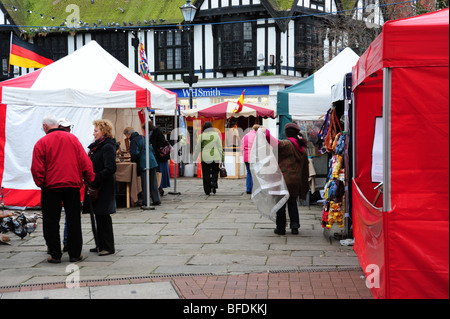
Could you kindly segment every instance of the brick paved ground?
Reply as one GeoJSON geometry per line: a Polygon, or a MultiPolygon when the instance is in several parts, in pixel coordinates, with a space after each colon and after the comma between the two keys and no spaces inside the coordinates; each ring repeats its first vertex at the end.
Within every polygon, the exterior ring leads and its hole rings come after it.
{"type": "MultiPolygon", "coordinates": [[[[367,287],[360,271],[322,271],[319,272],[258,273],[231,275],[212,275],[147,277],[135,278],[131,277],[113,280],[97,280],[80,282],[80,287],[110,286],[117,286],[129,284],[134,284],[170,281],[181,299],[373,299],[372,295],[367,287]]],[[[25,285],[18,287],[0,288],[0,293],[35,291],[50,289],[60,289],[66,287],[66,283],[60,283],[25,285]]]]}

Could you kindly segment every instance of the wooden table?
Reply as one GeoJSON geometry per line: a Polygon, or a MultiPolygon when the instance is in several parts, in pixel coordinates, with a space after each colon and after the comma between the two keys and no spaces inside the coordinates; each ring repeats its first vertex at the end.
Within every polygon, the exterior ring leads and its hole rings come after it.
{"type": "Polygon", "coordinates": [[[138,201],[138,195],[142,190],[141,182],[139,177],[137,174],[137,164],[132,162],[117,162],[116,165],[117,169],[115,174],[116,182],[122,182],[126,183],[126,189],[127,193],[126,198],[126,207],[128,208],[133,204],[138,201]]]}

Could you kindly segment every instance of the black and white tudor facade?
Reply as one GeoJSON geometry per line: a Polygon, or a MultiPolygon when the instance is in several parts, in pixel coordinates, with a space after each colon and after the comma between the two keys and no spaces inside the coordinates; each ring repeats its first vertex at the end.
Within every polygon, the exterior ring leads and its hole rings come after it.
{"type": "MultiPolygon", "coordinates": [[[[8,77],[9,40],[11,31],[26,37],[29,41],[52,50],[56,60],[73,52],[90,41],[95,40],[120,61],[134,71],[138,72],[138,45],[140,40],[145,46],[153,81],[163,87],[177,92],[180,105],[188,106],[188,85],[181,80],[191,69],[199,81],[193,85],[193,106],[205,106],[228,100],[236,101],[245,88],[245,102],[276,107],[276,92],[304,79],[348,46],[361,54],[365,49],[362,44],[347,35],[348,20],[363,28],[378,28],[383,22],[376,6],[378,0],[199,0],[192,2],[198,9],[193,22],[186,25],[178,11],[175,19],[165,18],[166,23],[126,26],[112,23],[95,26],[91,23],[65,30],[58,27],[36,28],[35,32],[19,27],[28,21],[14,21],[12,1],[0,1],[3,18],[0,23],[0,35],[1,81],[8,77]]],[[[15,67],[10,77],[25,74],[34,70],[15,67]]],[[[168,0],[178,7],[182,6],[186,0],[168,0]]],[[[145,6],[141,11],[146,12],[145,6]]]]}

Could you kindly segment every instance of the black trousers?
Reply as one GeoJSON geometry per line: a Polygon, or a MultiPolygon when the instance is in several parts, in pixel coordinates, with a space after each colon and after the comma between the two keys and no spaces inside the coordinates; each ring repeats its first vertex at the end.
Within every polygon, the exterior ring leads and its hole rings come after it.
{"type": "Polygon", "coordinates": [[[68,253],[70,258],[76,258],[81,255],[82,245],[81,214],[80,188],[43,188],[41,191],[41,203],[43,218],[43,231],[45,240],[47,244],[50,255],[55,259],[61,259],[62,253],[61,249],[60,226],[61,211],[63,206],[65,211],[67,223],[67,239],[68,253]]]}
{"type": "Polygon", "coordinates": [[[212,187],[217,188],[218,188],[218,177],[220,169],[219,168],[219,163],[212,162],[212,163],[201,162],[202,168],[202,172],[203,186],[205,194],[209,195],[212,187]]]}
{"type": "Polygon", "coordinates": [[[101,215],[95,214],[97,233],[98,251],[105,250],[114,253],[115,251],[113,227],[111,215],[101,215]]]}
{"type": "Polygon", "coordinates": [[[276,222],[277,229],[282,230],[284,230],[286,226],[286,206],[288,207],[288,211],[290,220],[290,227],[291,229],[300,228],[298,207],[297,200],[298,199],[290,197],[288,200],[279,210],[277,213],[276,222]]]}

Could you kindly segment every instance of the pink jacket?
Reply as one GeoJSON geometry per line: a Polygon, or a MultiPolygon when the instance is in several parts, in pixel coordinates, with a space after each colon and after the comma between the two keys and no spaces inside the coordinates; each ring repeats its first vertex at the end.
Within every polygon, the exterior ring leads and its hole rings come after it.
{"type": "Polygon", "coordinates": [[[252,130],[243,137],[241,143],[241,154],[242,152],[244,162],[249,162],[249,157],[252,146],[256,135],[256,131],[252,129],[252,130]]]}

